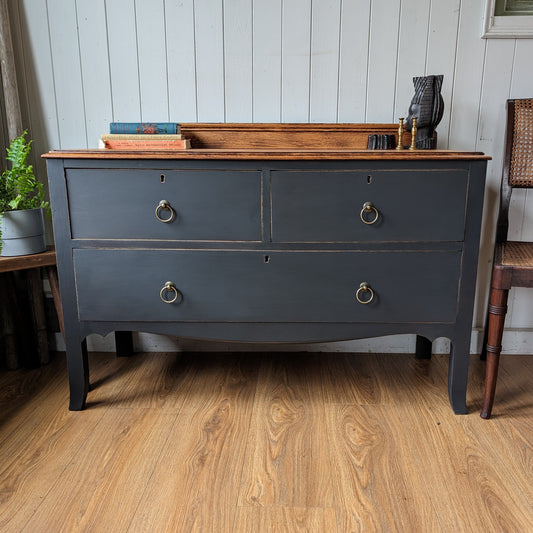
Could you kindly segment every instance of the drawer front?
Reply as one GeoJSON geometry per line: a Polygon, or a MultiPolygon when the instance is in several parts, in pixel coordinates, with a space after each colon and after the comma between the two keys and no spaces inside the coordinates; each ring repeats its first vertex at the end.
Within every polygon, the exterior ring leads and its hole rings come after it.
{"type": "MultiPolygon", "coordinates": [[[[261,173],[257,171],[221,170],[184,170],[66,169],[66,176],[72,239],[140,239],[230,241],[262,241],[261,219],[261,173]],[[161,200],[166,200],[176,214],[171,222],[163,222],[157,218],[156,210],[161,200]]],[[[171,212],[169,208],[159,208],[157,213],[162,220],[170,219],[171,212]]]]}
{"type": "Polygon", "coordinates": [[[271,238],[273,242],[342,242],[371,241],[462,241],[464,237],[466,198],[468,186],[468,172],[464,170],[410,170],[396,171],[363,171],[353,172],[331,171],[272,171],[271,176],[271,238]],[[367,201],[373,205],[364,208],[367,201]]]}
{"type": "Polygon", "coordinates": [[[455,322],[461,259],[461,252],[314,252],[142,250],[79,249],[74,251],[79,317],[81,321],[144,321],[255,322],[455,322]],[[373,300],[367,304],[357,302],[356,294],[362,282],[367,282],[372,291],[361,289],[358,295],[362,301],[373,300]],[[174,282],[176,289],[161,292],[167,281],[174,282]],[[177,299],[172,303],[164,303],[160,296],[168,300],[177,299]]]}

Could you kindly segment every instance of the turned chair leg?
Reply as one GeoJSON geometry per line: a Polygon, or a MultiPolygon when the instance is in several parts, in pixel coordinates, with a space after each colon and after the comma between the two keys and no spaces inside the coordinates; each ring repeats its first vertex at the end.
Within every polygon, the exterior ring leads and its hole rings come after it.
{"type": "Polygon", "coordinates": [[[491,290],[489,304],[489,316],[487,332],[487,339],[486,352],[487,356],[486,369],[485,390],[483,404],[480,416],[485,419],[490,418],[494,400],[501,349],[502,349],[501,343],[503,334],[505,318],[507,310],[508,289],[499,289],[493,287],[491,290]]]}

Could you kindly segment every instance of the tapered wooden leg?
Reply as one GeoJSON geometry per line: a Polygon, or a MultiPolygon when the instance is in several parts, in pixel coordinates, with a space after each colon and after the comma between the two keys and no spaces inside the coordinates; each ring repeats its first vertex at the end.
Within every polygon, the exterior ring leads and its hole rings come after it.
{"type": "Polygon", "coordinates": [[[129,357],[133,355],[133,341],[132,332],[128,331],[116,331],[115,335],[116,353],[117,357],[129,357]]]}
{"type": "Polygon", "coordinates": [[[480,416],[485,419],[490,418],[494,400],[501,349],[502,349],[501,343],[503,334],[505,318],[507,311],[508,290],[496,288],[492,287],[489,302],[489,318],[487,332],[487,343],[486,350],[487,354],[486,371],[485,388],[483,404],[480,416]]]}
{"type": "Polygon", "coordinates": [[[425,337],[417,335],[416,338],[416,350],[415,355],[416,359],[431,359],[432,351],[432,342],[425,337]]]}
{"type": "Polygon", "coordinates": [[[455,414],[467,414],[466,399],[466,395],[468,376],[470,341],[470,335],[465,334],[460,336],[451,342],[451,348],[449,365],[448,384],[449,397],[450,403],[455,414]]]}
{"type": "Polygon", "coordinates": [[[77,411],[85,409],[86,399],[89,389],[89,376],[88,357],[86,339],[83,339],[80,343],[79,339],[72,339],[67,335],[65,340],[67,355],[67,364],[69,380],[70,396],[69,410],[77,411]]]}

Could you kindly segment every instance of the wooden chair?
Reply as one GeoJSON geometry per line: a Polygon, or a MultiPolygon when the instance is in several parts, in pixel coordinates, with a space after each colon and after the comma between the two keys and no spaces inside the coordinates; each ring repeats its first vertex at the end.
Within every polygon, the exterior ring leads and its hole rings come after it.
{"type": "Polygon", "coordinates": [[[481,414],[481,418],[490,419],[494,400],[502,338],[507,307],[508,292],[511,287],[533,287],[533,242],[508,241],[508,219],[511,194],[514,188],[533,188],[533,99],[507,100],[507,120],[499,215],[497,225],[495,250],[487,322],[485,333],[486,343],[484,347],[486,351],[486,375],[484,399],[481,414]]]}

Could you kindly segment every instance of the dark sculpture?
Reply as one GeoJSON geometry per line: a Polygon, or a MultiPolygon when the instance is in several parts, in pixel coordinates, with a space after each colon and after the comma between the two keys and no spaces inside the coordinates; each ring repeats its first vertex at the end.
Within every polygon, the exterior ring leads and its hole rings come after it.
{"type": "Polygon", "coordinates": [[[417,117],[416,149],[436,149],[436,141],[434,137],[435,128],[442,119],[444,108],[444,103],[441,94],[443,75],[432,75],[423,77],[413,77],[415,92],[409,108],[409,114],[406,120],[406,130],[411,131],[413,117],[417,117]]]}

